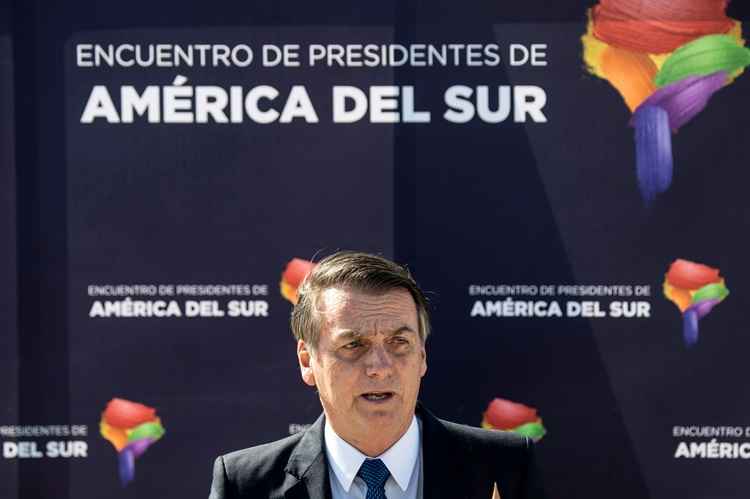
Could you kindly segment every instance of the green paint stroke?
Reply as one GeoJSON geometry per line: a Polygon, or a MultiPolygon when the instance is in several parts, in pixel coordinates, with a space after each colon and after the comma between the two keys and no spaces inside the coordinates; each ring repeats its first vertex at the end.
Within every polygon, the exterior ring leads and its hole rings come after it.
{"type": "Polygon", "coordinates": [[[157,440],[164,435],[165,431],[162,425],[157,422],[147,422],[138,426],[131,431],[128,437],[128,442],[131,442],[145,438],[149,438],[157,440]]]}
{"type": "Polygon", "coordinates": [[[661,69],[655,77],[655,84],[660,87],[676,82],[690,76],[705,76],[720,71],[725,71],[730,74],[734,74],[750,64],[750,49],[739,45],[737,39],[728,35],[707,35],[684,45],[676,50],[664,63],[661,69]]]}
{"type": "Polygon", "coordinates": [[[535,441],[535,442],[541,439],[546,433],[544,426],[540,423],[536,422],[532,422],[521,425],[511,430],[515,433],[528,437],[535,441]]]}
{"type": "Polygon", "coordinates": [[[722,300],[728,296],[729,292],[725,285],[722,283],[712,283],[701,288],[694,293],[692,301],[696,303],[706,300],[722,300]]]}

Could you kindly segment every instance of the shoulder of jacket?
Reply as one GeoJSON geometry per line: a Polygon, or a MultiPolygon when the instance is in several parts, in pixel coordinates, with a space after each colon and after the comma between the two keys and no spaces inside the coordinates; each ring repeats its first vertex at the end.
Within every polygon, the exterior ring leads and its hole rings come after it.
{"type": "Polygon", "coordinates": [[[523,453],[527,452],[531,444],[529,438],[512,432],[499,430],[490,430],[442,420],[439,420],[459,445],[468,446],[472,448],[486,449],[495,452],[499,450],[506,450],[512,453],[523,453]]]}
{"type": "Polygon", "coordinates": [[[301,439],[304,431],[294,435],[272,442],[228,453],[221,456],[227,475],[230,479],[251,479],[264,476],[275,470],[283,471],[292,452],[301,439]]]}

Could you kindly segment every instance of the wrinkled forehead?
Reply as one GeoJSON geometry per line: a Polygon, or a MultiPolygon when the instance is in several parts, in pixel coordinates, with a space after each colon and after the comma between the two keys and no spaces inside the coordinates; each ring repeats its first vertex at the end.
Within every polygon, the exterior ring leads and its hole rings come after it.
{"type": "Polygon", "coordinates": [[[418,331],[418,323],[416,305],[409,291],[403,288],[397,288],[381,292],[375,291],[365,291],[349,288],[332,287],[322,291],[316,303],[316,311],[319,316],[322,329],[339,330],[343,329],[356,331],[361,334],[367,334],[381,332],[385,333],[400,329],[406,326],[414,331],[418,331]]]}

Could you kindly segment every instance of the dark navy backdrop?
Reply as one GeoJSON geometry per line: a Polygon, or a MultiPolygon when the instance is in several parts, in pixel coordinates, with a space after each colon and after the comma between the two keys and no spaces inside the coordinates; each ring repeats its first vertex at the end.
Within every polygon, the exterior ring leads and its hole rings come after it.
{"type": "MultiPolygon", "coordinates": [[[[13,63],[9,16],[10,10],[7,5],[1,5],[0,11],[0,241],[0,298],[0,315],[2,322],[0,329],[0,397],[0,412],[3,421],[10,424],[18,421],[18,344],[17,313],[16,231],[14,150],[13,95],[13,63]]],[[[4,463],[0,472],[0,495],[11,497],[17,492],[17,467],[15,463],[4,463]]]]}
{"type": "MultiPolygon", "coordinates": [[[[88,424],[87,459],[0,461],[3,494],[18,498],[179,497],[207,495],[212,458],[219,453],[285,436],[291,424],[311,423],[320,411],[315,395],[298,380],[293,342],[285,324],[291,306],[278,294],[279,275],[291,257],[311,258],[343,247],[379,252],[408,264],[434,301],[434,327],[421,399],[440,416],[477,426],[488,401],[497,396],[537,406],[549,433],[537,446],[551,498],[743,497],[750,483],[741,461],[674,460],[673,425],[746,425],[750,400],[737,384],[748,341],[740,322],[748,305],[745,222],[750,215],[745,198],[750,80],[746,74],[716,96],[704,113],[675,137],[675,183],[649,212],[642,207],[635,183],[632,135],[626,110],[615,90],[583,71],[579,43],[591,2],[531,2],[382,2],[352,7],[344,2],[277,6],[134,2],[118,7],[80,1],[55,6],[39,2],[16,2],[0,34],[1,202],[0,231],[10,236],[1,252],[2,304],[13,318],[17,288],[19,328],[10,320],[3,336],[3,423],[42,424],[88,424]],[[183,73],[192,84],[306,86],[322,117],[332,84],[416,86],[418,107],[434,110],[431,125],[333,124],[243,125],[81,125],[80,112],[93,85],[166,85],[183,73]],[[75,43],[124,43],[141,43],[499,43],[548,43],[550,66],[543,68],[264,69],[81,69],[74,66],[75,43]],[[90,319],[86,286],[95,283],[250,283],[269,285],[269,316],[243,319],[90,319]],[[556,284],[647,284],[653,289],[651,318],[644,320],[472,318],[468,285],[485,283],[556,284]],[[451,85],[538,84],[548,92],[547,124],[450,124],[439,119],[443,89],[451,85]],[[687,352],[680,342],[680,314],[659,292],[668,263],[680,257],[719,266],[733,295],[709,318],[699,347],[687,352]],[[136,462],[136,480],[124,489],[117,481],[115,450],[97,434],[100,414],[110,397],[128,398],[155,407],[168,433],[136,462]]],[[[737,1],[728,13],[746,20],[737,1]]]]}

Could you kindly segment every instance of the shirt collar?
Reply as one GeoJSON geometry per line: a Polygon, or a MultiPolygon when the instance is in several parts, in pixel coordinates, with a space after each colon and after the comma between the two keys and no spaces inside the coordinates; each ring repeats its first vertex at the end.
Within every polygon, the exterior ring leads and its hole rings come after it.
{"type": "MultiPolygon", "coordinates": [[[[381,459],[402,491],[406,491],[417,460],[420,446],[420,433],[416,416],[414,416],[409,427],[402,437],[392,446],[377,458],[381,459]]],[[[326,419],[324,431],[326,452],[329,464],[337,478],[346,492],[350,489],[359,469],[367,456],[338,436],[326,419]]]]}

